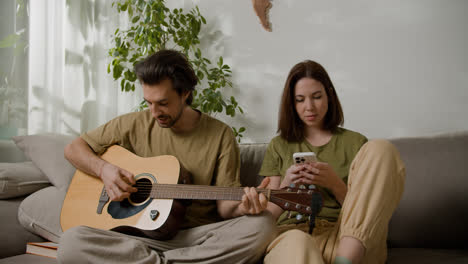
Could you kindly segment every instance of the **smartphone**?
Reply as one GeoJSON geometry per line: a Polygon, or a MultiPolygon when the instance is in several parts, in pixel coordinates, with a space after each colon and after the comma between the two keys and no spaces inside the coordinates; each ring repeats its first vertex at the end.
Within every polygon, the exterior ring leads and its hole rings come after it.
{"type": "Polygon", "coordinates": [[[307,162],[317,162],[317,160],[316,156],[314,152],[297,152],[293,154],[293,159],[296,165],[297,164],[303,164],[307,162]]]}

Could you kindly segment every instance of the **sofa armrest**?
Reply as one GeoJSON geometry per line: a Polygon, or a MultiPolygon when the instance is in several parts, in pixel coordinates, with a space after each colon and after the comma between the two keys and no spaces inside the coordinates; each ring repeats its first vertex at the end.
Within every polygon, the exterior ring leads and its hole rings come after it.
{"type": "Polygon", "coordinates": [[[435,248],[467,249],[468,230],[466,226],[468,219],[468,193],[466,189],[468,182],[467,172],[468,166],[466,159],[468,155],[468,132],[450,133],[427,137],[391,139],[392,143],[396,146],[406,167],[406,176],[405,189],[400,203],[389,224],[388,245],[392,247],[435,248]]]}
{"type": "Polygon", "coordinates": [[[0,259],[25,253],[26,251],[26,243],[29,242],[44,241],[44,239],[31,233],[21,226],[19,222],[17,217],[18,213],[18,209],[21,202],[25,197],[22,197],[13,199],[0,200],[0,206],[1,210],[0,217],[0,234],[2,234],[2,239],[0,239],[0,259]]]}

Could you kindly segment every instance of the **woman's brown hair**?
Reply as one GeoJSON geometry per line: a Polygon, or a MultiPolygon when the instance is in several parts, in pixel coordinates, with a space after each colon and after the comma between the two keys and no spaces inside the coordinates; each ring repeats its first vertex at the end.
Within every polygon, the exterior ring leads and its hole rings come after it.
{"type": "Polygon", "coordinates": [[[304,125],[297,112],[295,106],[295,87],[297,82],[304,77],[311,78],[319,82],[324,86],[328,99],[328,110],[324,118],[324,129],[334,132],[338,127],[344,123],[344,118],[342,108],[331,79],[325,69],[318,63],[310,60],[306,60],[295,65],[290,71],[285,84],[281,101],[278,125],[278,131],[281,137],[290,142],[297,142],[304,139],[304,125]]]}

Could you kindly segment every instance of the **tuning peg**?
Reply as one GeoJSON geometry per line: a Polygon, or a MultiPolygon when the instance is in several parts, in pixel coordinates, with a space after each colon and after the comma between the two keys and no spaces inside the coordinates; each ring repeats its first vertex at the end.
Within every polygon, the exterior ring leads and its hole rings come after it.
{"type": "Polygon", "coordinates": [[[289,186],[289,187],[294,188],[297,186],[293,183],[292,182],[289,186]]]}
{"type": "Polygon", "coordinates": [[[292,216],[292,212],[290,211],[288,211],[287,216],[287,217],[289,220],[292,216]]]}
{"type": "Polygon", "coordinates": [[[306,186],[305,185],[301,185],[300,184],[299,189],[306,189],[306,186]]]}
{"type": "Polygon", "coordinates": [[[283,205],[287,208],[288,208],[290,204],[287,202],[283,205]]]}
{"type": "Polygon", "coordinates": [[[301,219],[302,221],[303,215],[301,214],[297,214],[296,216],[296,220],[300,221],[301,219]]]}
{"type": "Polygon", "coordinates": [[[310,184],[308,187],[309,190],[315,190],[316,188],[317,187],[313,184],[310,184]]]}

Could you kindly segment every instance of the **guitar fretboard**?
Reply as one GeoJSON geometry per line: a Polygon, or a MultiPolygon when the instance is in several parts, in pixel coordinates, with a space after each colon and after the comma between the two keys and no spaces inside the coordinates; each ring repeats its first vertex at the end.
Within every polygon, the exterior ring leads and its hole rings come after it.
{"type": "MultiPolygon", "coordinates": [[[[150,197],[157,199],[190,199],[213,200],[241,200],[244,193],[244,187],[222,187],[199,185],[170,184],[169,184],[155,184],[152,188],[150,195],[150,197]]],[[[268,189],[256,189],[258,193],[264,193],[268,197],[268,189]]]]}

